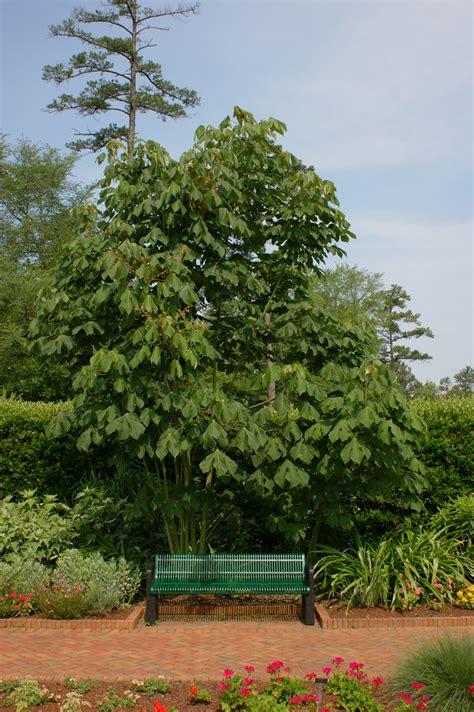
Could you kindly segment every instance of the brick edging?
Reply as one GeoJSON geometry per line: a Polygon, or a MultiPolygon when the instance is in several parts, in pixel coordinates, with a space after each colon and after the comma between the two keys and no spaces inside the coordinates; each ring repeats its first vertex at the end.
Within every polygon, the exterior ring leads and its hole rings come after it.
{"type": "Polygon", "coordinates": [[[17,618],[4,618],[0,619],[0,628],[42,629],[55,629],[78,630],[84,629],[115,630],[131,630],[137,627],[140,620],[144,615],[145,611],[144,606],[142,604],[134,606],[128,616],[123,619],[85,619],[61,620],[21,617],[17,618]]]}
{"type": "Polygon", "coordinates": [[[323,604],[319,603],[315,605],[315,611],[316,617],[322,629],[330,629],[334,630],[341,629],[374,628],[395,628],[422,627],[447,627],[460,626],[464,627],[474,625],[474,617],[468,616],[455,616],[451,617],[443,616],[438,617],[434,616],[429,617],[409,618],[402,619],[398,618],[332,618],[323,604]]]}

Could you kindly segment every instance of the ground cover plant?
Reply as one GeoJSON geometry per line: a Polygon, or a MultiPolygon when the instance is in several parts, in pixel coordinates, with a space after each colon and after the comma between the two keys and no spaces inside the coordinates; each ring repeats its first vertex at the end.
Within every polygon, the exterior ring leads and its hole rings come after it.
{"type": "Polygon", "coordinates": [[[474,695],[474,637],[470,634],[448,635],[433,641],[428,641],[407,653],[398,665],[390,682],[390,690],[394,699],[406,700],[407,695],[414,698],[413,689],[423,690],[423,694],[430,698],[425,709],[435,710],[439,712],[468,712],[473,709],[474,695]],[[413,683],[419,686],[414,688],[413,683]]]}

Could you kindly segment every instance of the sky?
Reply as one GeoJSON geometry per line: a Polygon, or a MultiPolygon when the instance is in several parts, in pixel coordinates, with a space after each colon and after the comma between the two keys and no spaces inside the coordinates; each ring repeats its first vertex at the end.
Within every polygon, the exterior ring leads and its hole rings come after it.
{"type": "MultiPolygon", "coordinates": [[[[386,286],[401,284],[411,297],[410,306],[433,331],[435,339],[419,339],[414,346],[433,355],[432,361],[413,363],[413,369],[419,380],[439,380],[473,364],[473,30],[473,4],[458,0],[202,0],[199,16],[168,23],[169,31],[156,33],[157,47],[149,51],[149,57],[162,65],[164,77],[178,85],[196,89],[202,100],[187,119],[165,123],[150,116],[139,116],[138,131],[142,137],[159,141],[176,158],[191,145],[197,125],[219,123],[237,104],[261,119],[273,116],[285,122],[288,129],[282,144],[322,177],[335,182],[341,206],[358,238],[347,247],[347,261],[371,272],[382,272],[386,286]]],[[[83,46],[69,39],[49,37],[48,26],[65,20],[76,5],[92,10],[100,6],[101,0],[0,0],[0,127],[12,142],[21,137],[63,149],[76,131],[103,125],[69,112],[49,114],[44,107],[60,93],[56,87],[41,80],[42,65],[62,62],[83,46]]],[[[76,167],[76,177],[86,183],[97,179],[102,171],[91,156],[82,157],[76,167]]],[[[73,82],[62,90],[75,93],[79,86],[73,82]]],[[[146,5],[160,7],[158,0],[147,0],[146,5]]]]}

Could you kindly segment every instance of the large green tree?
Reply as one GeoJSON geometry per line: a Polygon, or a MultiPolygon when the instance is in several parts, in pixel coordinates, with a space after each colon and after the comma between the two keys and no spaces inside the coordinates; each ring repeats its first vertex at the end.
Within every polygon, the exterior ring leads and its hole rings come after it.
{"type": "Polygon", "coordinates": [[[178,87],[163,77],[161,64],[146,58],[146,50],[156,46],[147,36],[150,32],[168,29],[160,24],[170,18],[184,18],[198,11],[198,3],[172,8],[155,9],[145,6],[137,0],[106,0],[105,7],[95,10],[75,9],[71,17],[60,24],[49,27],[53,37],[68,37],[84,43],[89,49],[72,55],[68,62],[44,66],[43,79],[61,85],[76,77],[90,77],[78,95],[64,93],[48,105],[49,110],[59,112],[73,110],[86,117],[93,117],[114,112],[126,117],[126,123],[121,125],[113,123],[99,129],[75,133],[84,137],[67,145],[74,149],[101,150],[109,140],[119,138],[126,139],[131,153],[136,134],[137,114],[150,112],[163,120],[186,117],[188,110],[200,102],[195,91],[178,87]],[[98,26],[98,32],[105,26],[112,34],[95,34],[89,31],[90,26],[98,26]]]}
{"type": "Polygon", "coordinates": [[[117,458],[140,470],[152,491],[172,551],[205,551],[218,512],[239,492],[263,504],[267,527],[290,545],[314,549],[321,524],[350,521],[349,495],[356,490],[382,497],[399,485],[413,504],[424,480],[414,450],[424,427],[408,407],[388,368],[367,358],[373,349],[372,335],[339,321],[310,299],[310,278],[330,253],[342,255],[341,244],[351,239],[350,227],[338,204],[333,183],[322,179],[276,142],[285,125],[273,119],[260,122],[239,108],[218,127],[198,127],[194,146],[175,161],[156,142],[139,143],[131,159],[111,144],[102,193],[103,208],[94,233],[95,218],[91,211],[84,213],[82,230],[60,264],[53,287],[42,296],[42,309],[32,329],[44,354],[76,355],[74,410],[55,419],[50,432],[62,433],[74,419],[82,431],[77,445],[84,450],[104,442],[116,447],[117,458]],[[268,383],[276,383],[275,399],[268,400],[268,383]]]}
{"type": "Polygon", "coordinates": [[[40,360],[29,352],[27,338],[29,323],[36,313],[36,294],[48,279],[50,271],[67,245],[74,228],[74,219],[72,210],[88,198],[90,191],[77,184],[72,178],[75,157],[62,155],[59,151],[48,146],[38,146],[25,139],[11,147],[3,138],[0,154],[0,386],[8,392],[15,392],[27,399],[64,397],[67,379],[66,371],[50,361],[47,368],[43,368],[40,360]]]}

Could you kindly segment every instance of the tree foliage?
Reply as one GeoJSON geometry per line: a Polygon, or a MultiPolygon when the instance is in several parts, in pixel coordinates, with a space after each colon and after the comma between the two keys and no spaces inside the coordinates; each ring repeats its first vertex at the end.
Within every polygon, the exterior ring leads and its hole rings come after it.
{"type": "Polygon", "coordinates": [[[78,136],[88,137],[69,143],[70,147],[76,150],[89,149],[94,151],[101,150],[110,139],[126,139],[131,150],[136,134],[136,118],[138,113],[151,112],[163,120],[185,117],[188,110],[200,102],[195,91],[178,87],[164,78],[160,64],[146,58],[145,51],[157,45],[146,39],[146,34],[153,30],[167,30],[160,23],[169,18],[186,17],[198,11],[198,3],[171,8],[155,9],[144,6],[137,0],[107,0],[104,8],[92,11],[76,8],[70,18],[58,25],[50,26],[52,37],[68,37],[80,41],[91,49],[74,54],[66,64],[46,65],[43,69],[43,79],[61,85],[74,78],[90,77],[78,95],[64,93],[48,105],[48,110],[60,112],[71,110],[78,112],[81,116],[94,117],[105,113],[116,112],[127,117],[127,125],[112,124],[94,131],[77,132],[78,136]],[[94,25],[107,26],[112,35],[94,34],[87,29],[94,25]]]}
{"type": "Polygon", "coordinates": [[[239,108],[218,127],[198,127],[194,146],[175,161],[157,143],[138,144],[132,160],[110,145],[102,193],[104,208],[91,235],[89,228],[92,215],[85,211],[81,233],[62,261],[53,288],[43,295],[43,306],[33,329],[43,354],[76,355],[78,369],[74,381],[74,411],[61,414],[52,425],[52,432],[63,433],[74,419],[82,431],[77,445],[83,450],[105,442],[114,444],[120,456],[137,465],[153,489],[172,551],[205,551],[217,509],[240,490],[273,502],[268,525],[289,541],[314,545],[321,522],[351,520],[343,498],[354,488],[381,496],[395,484],[405,486],[414,504],[424,481],[414,452],[424,425],[409,409],[386,366],[366,360],[373,348],[371,335],[336,320],[326,309],[317,309],[309,296],[309,278],[329,254],[344,254],[340,245],[353,237],[349,224],[339,208],[334,187],[276,143],[286,127],[274,119],[259,122],[239,108]],[[268,383],[276,383],[276,399],[268,401],[268,383]],[[267,358],[270,343],[273,357],[271,366],[267,358]]]}
{"type": "Polygon", "coordinates": [[[64,369],[51,362],[44,369],[39,359],[29,353],[27,339],[29,322],[36,315],[36,294],[48,278],[48,274],[66,246],[74,228],[73,208],[80,205],[91,192],[72,181],[72,172],[76,157],[64,156],[56,149],[46,146],[38,146],[22,139],[14,146],[10,146],[3,139],[0,149],[0,386],[8,392],[13,391],[28,399],[56,399],[66,396],[67,375],[64,369]]]}

